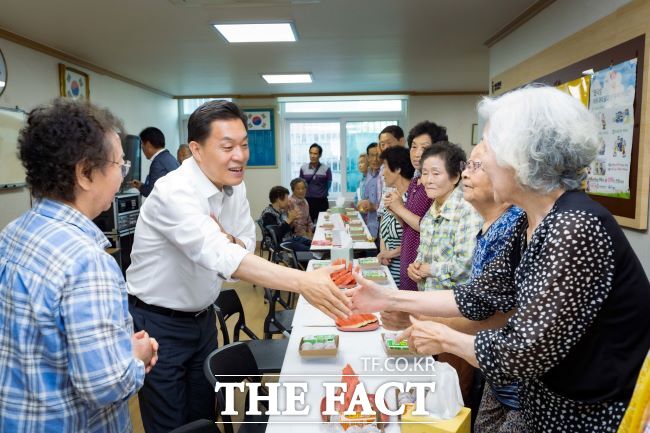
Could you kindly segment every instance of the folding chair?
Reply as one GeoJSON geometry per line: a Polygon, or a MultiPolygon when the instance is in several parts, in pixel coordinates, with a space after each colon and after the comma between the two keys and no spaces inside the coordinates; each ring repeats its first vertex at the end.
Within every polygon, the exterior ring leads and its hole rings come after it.
{"type": "Polygon", "coordinates": [[[260,257],[264,257],[264,252],[269,253],[267,258],[270,262],[272,253],[271,246],[272,240],[267,228],[263,224],[262,219],[257,219],[256,222],[260,230],[262,235],[262,239],[260,243],[260,248],[259,253],[260,257]]]}
{"type": "Polygon", "coordinates": [[[268,301],[268,312],[264,322],[264,339],[271,339],[273,334],[282,334],[286,337],[290,337],[295,310],[288,308],[289,306],[281,297],[281,291],[273,289],[265,288],[265,295],[268,301]],[[284,310],[276,311],[276,304],[281,304],[284,310]]]}
{"type": "Polygon", "coordinates": [[[221,332],[223,337],[224,345],[228,345],[231,341],[228,331],[226,322],[230,317],[238,316],[233,333],[233,338],[234,342],[239,341],[240,331],[243,331],[251,340],[243,341],[250,349],[253,354],[259,368],[262,373],[279,373],[281,369],[287,349],[288,339],[268,339],[260,340],[252,330],[246,325],[243,307],[236,290],[226,290],[221,292],[215,304],[215,309],[221,332]]]}
{"type": "MultiPolygon", "coordinates": [[[[236,342],[221,347],[210,353],[204,362],[204,375],[214,389],[217,383],[240,383],[246,381],[261,383],[261,375],[255,359],[249,347],[243,342],[236,342]]],[[[238,429],[238,433],[263,433],[266,429],[267,415],[245,415],[242,423],[238,429]]],[[[221,388],[216,394],[218,411],[221,415],[225,433],[234,433],[232,418],[228,415],[222,413],[225,408],[225,391],[221,388]]],[[[248,402],[247,395],[244,395],[245,405],[244,411],[248,411],[248,402]]]]}

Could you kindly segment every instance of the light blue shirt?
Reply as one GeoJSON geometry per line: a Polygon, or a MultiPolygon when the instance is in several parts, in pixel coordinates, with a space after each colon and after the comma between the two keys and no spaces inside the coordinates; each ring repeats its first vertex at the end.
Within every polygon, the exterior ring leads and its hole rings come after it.
{"type": "Polygon", "coordinates": [[[0,234],[0,370],[0,432],[27,432],[127,432],[132,430],[127,401],[143,385],[145,364],[133,357],[131,341],[133,326],[129,313],[124,280],[115,260],[103,250],[109,242],[99,229],[85,216],[71,207],[56,201],[44,199],[5,228],[0,234]]]}
{"type": "MultiPolygon", "coordinates": [[[[379,203],[381,198],[382,188],[381,176],[379,170],[376,170],[373,174],[372,170],[369,170],[365,178],[364,182],[365,198],[367,199],[377,208],[379,207],[379,203]]],[[[373,237],[377,237],[379,226],[378,215],[377,211],[371,211],[363,214],[365,220],[369,231],[373,237]]]]}

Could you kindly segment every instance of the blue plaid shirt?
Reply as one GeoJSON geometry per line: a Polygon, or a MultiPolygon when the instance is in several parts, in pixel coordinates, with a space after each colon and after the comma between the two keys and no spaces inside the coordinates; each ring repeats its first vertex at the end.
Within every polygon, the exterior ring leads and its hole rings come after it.
{"type": "Polygon", "coordinates": [[[128,312],[125,283],[117,264],[104,250],[108,240],[89,219],[76,210],[59,202],[44,199],[0,232],[0,432],[20,433],[25,432],[132,432],[127,400],[142,386],[144,378],[144,364],[132,355],[131,337],[133,330],[132,320],[128,312]]]}

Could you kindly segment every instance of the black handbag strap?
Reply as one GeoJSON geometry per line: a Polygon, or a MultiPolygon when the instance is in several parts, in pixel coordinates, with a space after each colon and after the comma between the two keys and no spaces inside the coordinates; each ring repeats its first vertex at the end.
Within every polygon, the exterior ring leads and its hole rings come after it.
{"type": "Polygon", "coordinates": [[[321,166],[321,163],[319,162],[315,170],[313,175],[307,182],[307,187],[315,177],[317,173],[321,166]]]}

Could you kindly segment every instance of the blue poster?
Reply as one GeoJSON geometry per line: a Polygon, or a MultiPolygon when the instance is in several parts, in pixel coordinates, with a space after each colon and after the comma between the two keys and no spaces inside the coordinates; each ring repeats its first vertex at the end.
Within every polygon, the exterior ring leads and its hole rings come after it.
{"type": "Polygon", "coordinates": [[[275,129],[273,113],[273,109],[246,109],[244,111],[247,117],[248,137],[250,157],[247,166],[252,168],[273,167],[277,167],[276,157],[275,134],[275,129]]]}
{"type": "Polygon", "coordinates": [[[590,167],[586,188],[588,193],[626,199],[630,199],[630,189],[629,184],[634,124],[634,106],[637,68],[637,59],[635,58],[596,72],[591,76],[590,99],[589,109],[597,117],[600,133],[600,147],[596,158],[590,167]]]}

